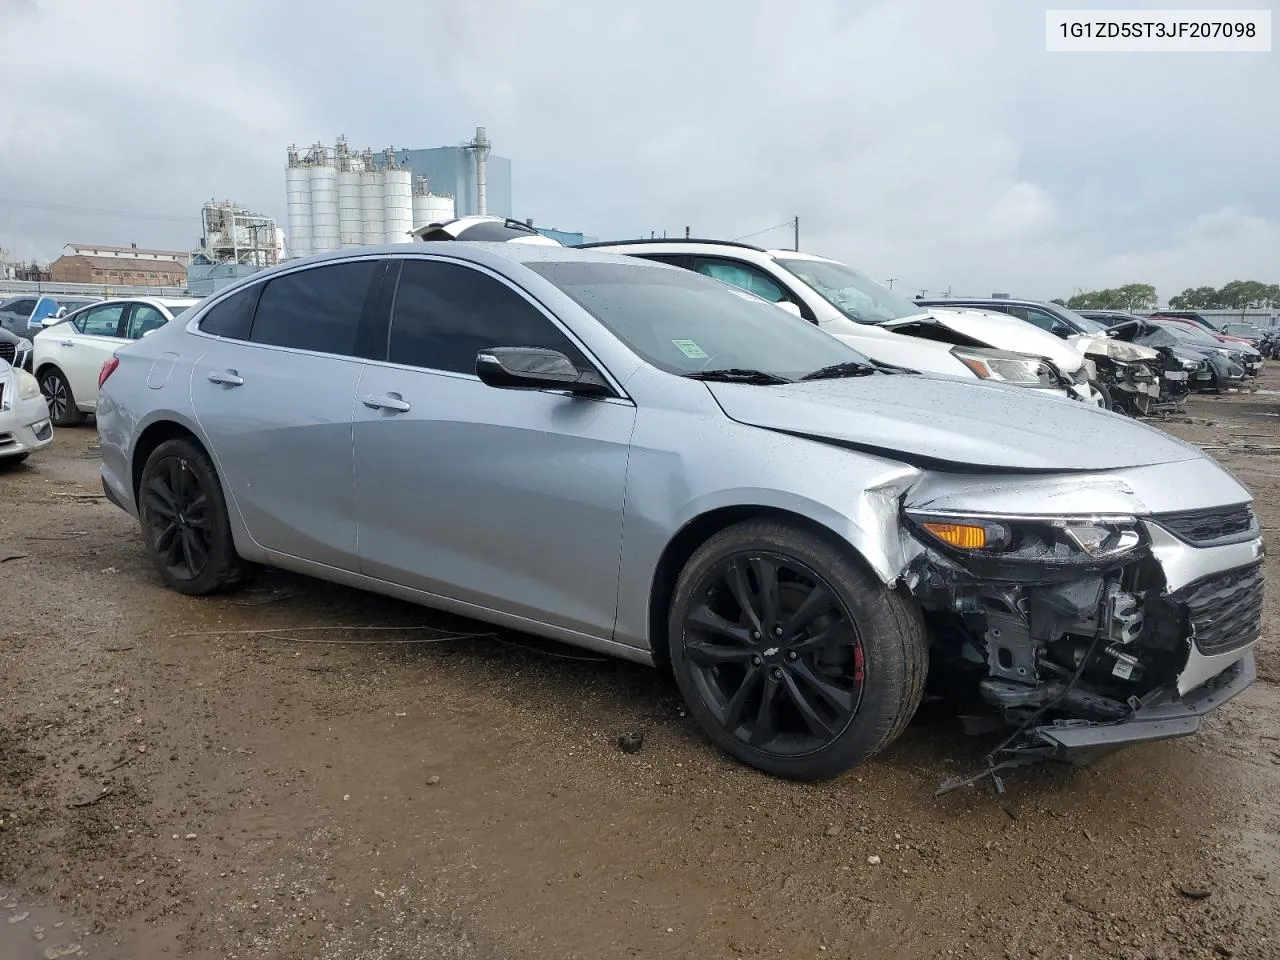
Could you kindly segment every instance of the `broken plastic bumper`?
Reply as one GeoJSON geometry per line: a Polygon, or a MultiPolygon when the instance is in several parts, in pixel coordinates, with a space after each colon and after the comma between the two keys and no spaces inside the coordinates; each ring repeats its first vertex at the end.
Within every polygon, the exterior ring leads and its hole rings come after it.
{"type": "Polygon", "coordinates": [[[1036,740],[1054,750],[1054,755],[1065,760],[1085,759],[1100,750],[1109,750],[1133,744],[1176,738],[1193,734],[1198,730],[1201,718],[1239,694],[1257,678],[1253,649],[1246,649],[1237,661],[1212,678],[1180,697],[1172,686],[1165,691],[1165,696],[1141,706],[1124,720],[1108,723],[1095,723],[1084,721],[1065,721],[1028,730],[1028,740],[1036,740]]]}

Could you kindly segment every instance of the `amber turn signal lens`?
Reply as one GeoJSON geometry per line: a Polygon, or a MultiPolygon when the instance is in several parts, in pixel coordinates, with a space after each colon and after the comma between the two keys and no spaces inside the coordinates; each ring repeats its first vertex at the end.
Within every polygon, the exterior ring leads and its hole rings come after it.
{"type": "Polygon", "coordinates": [[[987,546],[987,535],[985,526],[953,523],[931,522],[926,522],[921,525],[930,533],[943,542],[957,548],[974,550],[983,549],[987,546]]]}

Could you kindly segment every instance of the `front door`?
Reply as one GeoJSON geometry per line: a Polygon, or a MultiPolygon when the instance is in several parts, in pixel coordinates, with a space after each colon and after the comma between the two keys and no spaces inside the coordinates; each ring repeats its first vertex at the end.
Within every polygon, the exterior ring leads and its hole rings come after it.
{"type": "Polygon", "coordinates": [[[205,351],[193,367],[191,394],[196,416],[217,458],[225,489],[256,544],[266,549],[351,571],[357,569],[352,450],[352,411],[364,361],[355,355],[358,332],[379,260],[369,259],[322,265],[267,280],[258,299],[256,285],[217,305],[201,319],[201,331],[220,335],[204,339],[205,351]]]}
{"type": "Polygon", "coordinates": [[[618,565],[628,446],[635,418],[634,405],[621,398],[575,398],[559,392],[496,389],[483,384],[474,373],[476,352],[494,346],[537,346],[560,350],[583,368],[592,363],[546,313],[502,280],[470,266],[436,260],[404,259],[394,299],[386,363],[369,363],[359,389],[355,414],[356,489],[361,567],[369,575],[424,591],[602,638],[611,636],[616,610],[618,565]]]}

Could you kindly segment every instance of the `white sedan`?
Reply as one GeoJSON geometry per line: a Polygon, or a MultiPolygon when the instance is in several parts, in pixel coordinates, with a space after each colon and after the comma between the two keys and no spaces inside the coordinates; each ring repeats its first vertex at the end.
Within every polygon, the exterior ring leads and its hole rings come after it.
{"type": "Polygon", "coordinates": [[[96,412],[99,372],[117,348],[138,339],[199,302],[198,298],[157,298],[142,297],[106,300],[78,310],[49,325],[34,337],[33,370],[48,406],[49,415],[55,427],[70,426],[79,422],[85,414],[96,412]]]}
{"type": "Polygon", "coordinates": [[[30,453],[52,442],[52,429],[47,408],[41,397],[37,382],[31,374],[0,359],[0,471],[6,470],[24,461],[30,453]]]}

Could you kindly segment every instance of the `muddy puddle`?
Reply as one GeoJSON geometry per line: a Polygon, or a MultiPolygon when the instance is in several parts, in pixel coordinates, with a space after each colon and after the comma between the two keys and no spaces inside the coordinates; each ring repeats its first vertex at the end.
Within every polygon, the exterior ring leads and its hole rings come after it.
{"type": "Polygon", "coordinates": [[[8,888],[0,887],[0,960],[57,960],[62,957],[95,958],[103,960],[109,956],[102,937],[92,933],[91,924],[64,915],[53,909],[27,900],[8,888]]]}

